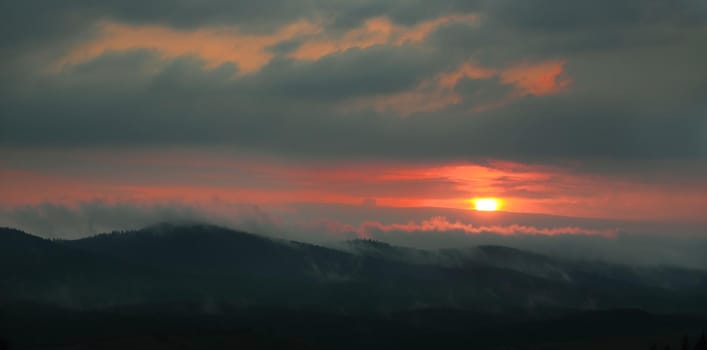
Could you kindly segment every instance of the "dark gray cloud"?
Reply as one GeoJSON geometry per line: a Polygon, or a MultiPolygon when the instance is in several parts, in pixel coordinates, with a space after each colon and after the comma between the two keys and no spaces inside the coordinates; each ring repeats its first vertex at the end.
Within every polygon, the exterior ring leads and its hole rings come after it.
{"type": "Polygon", "coordinates": [[[1,8],[7,19],[1,24],[2,32],[7,34],[0,43],[13,46],[20,42],[45,42],[55,40],[77,29],[88,25],[98,19],[110,18],[123,22],[139,24],[162,24],[180,28],[195,28],[206,25],[229,25],[238,24],[246,30],[255,32],[269,30],[277,26],[303,18],[323,19],[331,23],[334,28],[353,28],[370,17],[387,16],[400,23],[410,24],[453,12],[469,12],[478,9],[477,1],[448,0],[432,2],[417,0],[363,0],[359,1],[339,0],[268,0],[264,1],[194,0],[169,1],[165,0],[105,2],[88,0],[74,0],[58,2],[48,2],[40,0],[4,2],[1,8]]]}
{"type": "MultiPolygon", "coordinates": [[[[537,227],[574,226],[598,230],[621,229],[615,238],[592,235],[501,235],[490,232],[472,235],[459,231],[429,232],[368,229],[371,237],[400,245],[429,248],[500,244],[554,255],[645,264],[676,264],[706,269],[704,224],[640,223],[499,213],[497,223],[468,212],[436,208],[401,209],[377,207],[389,195],[411,192],[429,198],[470,196],[450,178],[356,182],[347,180],[296,183],[243,170],[234,170],[146,166],[74,159],[31,149],[65,151],[93,149],[124,150],[123,156],[146,150],[195,150],[227,154],[269,155],[308,167],[303,157],[323,161],[379,158],[409,164],[447,164],[451,161],[501,159],[566,166],[567,173],[597,174],[617,186],[634,181],[650,189],[676,189],[677,194],[666,199],[684,209],[676,197],[705,186],[707,151],[707,1],[701,0],[600,0],[592,2],[492,0],[289,0],[245,1],[207,0],[43,1],[30,0],[0,2],[0,57],[0,154],[17,154],[0,160],[2,176],[21,176],[23,170],[73,179],[108,179],[121,184],[206,185],[279,191],[289,189],[354,193],[365,201],[359,206],[295,204],[283,212],[217,200],[196,203],[111,202],[49,203],[12,207],[12,198],[0,208],[0,223],[50,237],[74,238],[116,229],[133,229],[160,222],[203,221],[275,236],[322,243],[357,237],[357,230],[329,232],[324,220],[355,229],[364,221],[392,224],[416,223],[436,217],[488,225],[522,224],[537,227]],[[60,60],[102,34],[100,24],[106,21],[132,26],[153,25],[180,33],[236,27],[243,33],[265,36],[301,19],[320,24],[324,32],[284,38],[264,48],[272,56],[251,72],[234,61],[213,62],[191,49],[171,56],[150,47],[105,52],[78,63],[56,68],[60,60]],[[397,42],[391,40],[337,49],[314,60],[296,59],[291,55],[309,42],[357,41],[368,19],[385,16],[398,30],[453,14],[478,13],[479,21],[455,21],[437,26],[422,41],[397,42]],[[552,77],[506,77],[504,72],[545,62],[560,63],[568,86],[544,94],[523,86],[524,79],[552,85],[552,77]],[[440,83],[442,77],[458,70],[464,63],[489,71],[480,78],[461,77],[452,88],[440,83]],[[208,176],[227,172],[228,178],[208,176]]],[[[571,191],[573,197],[595,198],[597,207],[616,199],[591,197],[592,186],[563,189],[560,180],[520,181],[508,170],[497,180],[498,196],[546,199],[571,191]]]]}
{"type": "Polygon", "coordinates": [[[579,4],[556,1],[521,3],[514,1],[402,1],[266,2],[198,1],[102,2],[73,1],[48,4],[17,2],[3,4],[12,19],[3,23],[2,50],[15,58],[0,65],[4,79],[0,86],[0,145],[7,147],[49,146],[228,145],[239,149],[311,157],[448,158],[502,158],[529,161],[560,158],[703,159],[707,154],[707,106],[704,102],[707,89],[707,11],[702,1],[602,1],[579,4]],[[423,43],[400,45],[376,45],[332,54],[313,61],[296,61],[286,56],[302,43],[292,40],[270,50],[277,55],[257,72],[239,77],[236,63],[207,68],[197,55],[164,59],[155,51],[110,52],[57,73],[45,73],[45,68],[75,44],[95,34],[95,22],[104,18],[127,23],[167,25],[178,28],[198,28],[205,25],[236,25],[247,31],[264,32],[301,18],[324,18],[327,32],[342,33],[375,16],[387,16],[399,25],[409,25],[448,14],[471,11],[482,14],[479,26],[455,22],[438,28],[423,43]],[[499,100],[513,92],[496,77],[485,80],[464,80],[455,88],[462,101],[441,109],[401,116],[390,110],[380,111],[363,102],[413,90],[419,85],[470,60],[497,70],[523,62],[563,60],[566,76],[573,79],[566,92],[551,96],[526,96],[487,111],[473,112],[474,107],[499,100]]]}
{"type": "Polygon", "coordinates": [[[440,55],[426,50],[412,47],[392,48],[377,46],[365,50],[353,49],[346,52],[326,56],[315,62],[299,62],[288,59],[277,60],[268,65],[258,74],[246,79],[250,89],[264,95],[277,95],[291,99],[304,99],[308,101],[330,103],[365,96],[394,93],[412,87],[424,77],[435,73],[446,66],[446,62],[440,59],[440,55]]]}
{"type": "Polygon", "coordinates": [[[531,2],[519,3],[509,0],[487,1],[488,8],[509,26],[530,30],[546,32],[587,30],[593,31],[602,28],[609,30],[624,29],[644,25],[654,25],[658,23],[668,23],[672,25],[687,26],[698,24],[704,24],[707,8],[703,2],[692,0],[671,1],[667,0],[624,0],[620,1],[602,0],[586,3],[573,3],[554,0],[543,0],[531,2]]]}

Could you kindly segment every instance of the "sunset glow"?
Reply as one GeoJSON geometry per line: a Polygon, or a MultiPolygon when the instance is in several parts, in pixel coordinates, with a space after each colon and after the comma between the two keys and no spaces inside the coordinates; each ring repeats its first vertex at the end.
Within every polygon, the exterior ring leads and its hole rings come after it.
{"type": "Polygon", "coordinates": [[[682,349],[707,350],[707,335],[695,336],[707,321],[707,64],[707,1],[687,0],[544,1],[294,0],[232,1],[215,0],[15,1],[3,1],[0,78],[0,308],[22,318],[0,318],[0,350],[32,348],[177,348],[266,348],[389,349],[465,348],[682,349]]]}
{"type": "MultiPolygon", "coordinates": [[[[653,30],[642,25],[631,31],[630,43],[657,43],[619,50],[586,39],[587,28],[575,33],[565,28],[534,27],[554,20],[520,18],[513,5],[456,7],[434,2],[400,2],[397,6],[363,4],[352,6],[289,3],[273,17],[268,6],[233,1],[219,11],[199,2],[175,5],[175,11],[140,14],[101,5],[102,14],[66,8],[47,29],[72,24],[64,31],[8,38],[19,41],[9,63],[3,62],[4,85],[0,125],[0,225],[56,233],[63,224],[70,233],[139,226],[190,214],[196,220],[227,222],[245,212],[243,221],[308,230],[326,221],[328,227],[353,227],[350,231],[365,232],[360,227],[414,227],[418,232],[477,231],[482,227],[494,227],[497,232],[602,232],[619,228],[615,220],[671,224],[706,225],[707,191],[702,90],[697,78],[705,66],[692,47],[707,31],[673,33],[681,42],[662,47],[665,38],[650,38],[689,10],[671,14],[653,30]],[[306,216],[301,211],[310,205],[318,207],[306,216]],[[514,224],[534,229],[509,230],[514,224]],[[580,220],[557,223],[560,217],[580,220]],[[665,63],[664,52],[674,52],[665,63]],[[636,74],[637,68],[653,74],[636,74]]],[[[548,14],[544,10],[527,16],[557,15],[575,22],[569,3],[548,14]]],[[[51,21],[56,11],[52,7],[42,19],[51,21]]],[[[10,32],[29,33],[24,27],[10,32]]],[[[606,22],[596,28],[604,34],[606,22]]]]}
{"type": "Polygon", "coordinates": [[[474,209],[477,211],[495,211],[499,210],[501,205],[499,200],[494,198],[474,198],[473,201],[474,209]]]}

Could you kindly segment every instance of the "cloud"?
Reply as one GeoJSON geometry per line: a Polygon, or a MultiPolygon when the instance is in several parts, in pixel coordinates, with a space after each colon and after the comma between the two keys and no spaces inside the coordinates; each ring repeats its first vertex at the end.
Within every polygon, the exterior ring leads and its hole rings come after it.
{"type": "Polygon", "coordinates": [[[522,63],[508,68],[500,73],[502,83],[514,86],[520,95],[534,95],[538,96],[554,94],[558,93],[565,89],[571,82],[570,78],[563,77],[565,61],[551,60],[536,64],[528,63],[522,63]]]}
{"type": "Polygon", "coordinates": [[[0,200],[2,222],[41,233],[73,236],[181,219],[214,222],[282,236],[324,241],[333,237],[325,231],[311,230],[313,223],[328,221],[345,229],[337,239],[352,238],[360,234],[417,247],[461,246],[494,242],[544,252],[623,261],[680,263],[705,267],[703,238],[683,238],[682,233],[703,234],[707,184],[707,108],[704,103],[707,85],[707,4],[694,0],[600,0],[589,2],[461,0],[274,0],[254,1],[200,0],[48,1],[29,0],[3,2],[0,45],[0,200]],[[499,213],[493,220],[469,211],[468,198],[487,195],[505,198],[511,211],[572,216],[631,219],[642,225],[611,221],[499,213]],[[611,237],[602,234],[617,227],[622,230],[611,237]],[[688,231],[675,222],[693,225],[688,231]]]}
{"type": "Polygon", "coordinates": [[[256,72],[271,61],[275,55],[270,48],[286,42],[296,40],[300,41],[296,48],[287,56],[297,60],[317,60],[325,56],[355,48],[363,49],[378,45],[390,44],[398,46],[422,41],[432,32],[442,25],[461,21],[472,22],[478,20],[478,14],[450,15],[422,22],[410,27],[396,25],[387,18],[383,17],[369,19],[359,28],[352,29],[339,37],[334,37],[327,33],[321,24],[308,20],[302,20],[284,25],[268,33],[252,33],[244,32],[236,26],[223,26],[192,29],[182,29],[156,25],[136,25],[103,20],[97,24],[98,34],[93,38],[72,48],[70,52],[55,63],[55,70],[59,70],[68,65],[73,65],[92,60],[109,51],[126,51],[140,49],[148,49],[157,51],[162,59],[170,59],[187,55],[195,55],[206,63],[206,68],[214,68],[228,62],[237,65],[240,73],[244,74],[256,72]]]}
{"type": "Polygon", "coordinates": [[[40,150],[0,151],[0,191],[3,195],[1,206],[34,205],[47,201],[68,204],[97,200],[109,202],[130,201],[145,204],[177,201],[186,205],[209,205],[219,201],[242,204],[270,205],[274,204],[287,205],[295,203],[360,204],[364,198],[375,198],[378,207],[438,207],[462,209],[468,212],[471,197],[502,197],[506,211],[582,217],[704,222],[703,209],[707,203],[704,173],[707,169],[697,167],[690,161],[636,165],[616,162],[602,165],[605,170],[591,169],[591,165],[579,163],[560,166],[495,161],[469,162],[402,160],[296,159],[238,152],[225,148],[144,149],[136,147],[131,149],[75,150],[48,149],[40,150]],[[662,168],[661,172],[644,170],[662,168]]]}
{"type": "Polygon", "coordinates": [[[366,237],[397,245],[426,249],[453,248],[462,249],[479,245],[502,245],[575,260],[604,261],[627,264],[654,265],[675,265],[707,269],[707,259],[703,253],[707,240],[698,228],[681,228],[666,226],[657,228],[652,226],[577,219],[567,219],[528,215],[502,216],[500,222],[489,223],[482,217],[470,217],[447,219],[441,216],[426,219],[422,216],[410,221],[396,221],[394,217],[402,215],[428,215],[431,210],[382,208],[361,206],[338,208],[325,206],[317,208],[316,213],[339,211],[342,216],[329,215],[330,220],[324,221],[300,212],[295,221],[291,217],[293,208],[280,211],[247,205],[231,205],[226,203],[220,208],[186,205],[177,203],[141,204],[130,202],[109,203],[98,200],[71,205],[50,203],[0,210],[0,225],[14,227],[49,238],[78,238],[109,231],[136,229],[162,222],[184,223],[201,222],[212,223],[244,231],[286,239],[326,244],[339,243],[344,240],[366,237]],[[346,216],[357,211],[387,213],[387,222],[365,220],[351,222],[346,216]],[[617,232],[612,224],[627,225],[617,232]],[[688,234],[675,232],[687,229],[688,234]]]}
{"type": "Polygon", "coordinates": [[[20,228],[46,237],[63,238],[78,238],[114,230],[121,230],[152,225],[161,222],[178,222],[201,221],[207,219],[192,208],[172,206],[155,206],[142,208],[126,203],[122,203],[113,205],[100,202],[84,202],[74,208],[52,203],[45,203],[35,206],[23,206],[2,212],[3,225],[20,228]]]}
{"type": "Polygon", "coordinates": [[[394,23],[387,17],[377,17],[366,20],[361,27],[349,30],[338,37],[324,36],[324,38],[317,38],[303,42],[300,46],[289,55],[292,58],[304,60],[317,60],[324,56],[354,48],[364,49],[372,46],[389,44],[399,46],[423,41],[434,31],[441,26],[451,23],[458,22],[474,23],[479,20],[478,14],[455,14],[441,17],[419,23],[413,26],[401,26],[394,23]]]}
{"type": "Polygon", "coordinates": [[[558,94],[566,90],[572,80],[566,76],[563,68],[566,62],[559,60],[549,60],[544,62],[534,63],[520,63],[501,69],[497,69],[481,66],[473,62],[465,62],[452,71],[438,74],[435,78],[423,81],[412,90],[388,96],[376,97],[372,102],[376,109],[383,112],[392,110],[404,115],[408,115],[418,112],[431,112],[443,110],[449,106],[462,103],[465,97],[457,91],[457,87],[464,79],[485,81],[485,86],[472,92],[472,99],[490,90],[495,92],[499,90],[498,85],[510,86],[511,90],[503,94],[496,94],[489,99],[483,100],[476,99],[471,110],[482,111],[503,106],[525,96],[538,96],[558,94]]]}
{"type": "MultiPolygon", "coordinates": [[[[451,248],[460,249],[481,245],[500,245],[576,261],[599,261],[633,265],[634,264],[650,266],[663,265],[676,265],[703,269],[707,268],[707,259],[702,252],[707,245],[707,237],[703,236],[705,225],[689,226],[670,224],[640,224],[636,222],[613,222],[527,215],[523,216],[489,217],[462,215],[448,211],[427,209],[421,210],[397,209],[396,213],[408,212],[412,217],[388,212],[378,221],[350,218],[345,221],[322,220],[312,229],[331,233],[336,237],[362,237],[390,243],[396,245],[430,250],[451,248]],[[425,219],[432,211],[444,215],[425,219]]],[[[320,206],[315,209],[321,212],[320,206]]]]}
{"type": "Polygon", "coordinates": [[[571,226],[561,227],[538,227],[514,224],[506,225],[477,225],[466,223],[459,221],[449,221],[446,217],[438,216],[417,222],[385,224],[375,221],[367,221],[355,226],[331,222],[324,225],[328,229],[338,233],[345,232],[351,232],[355,233],[362,238],[371,238],[373,232],[379,232],[383,233],[392,232],[427,233],[461,232],[467,234],[471,234],[490,233],[504,235],[518,235],[522,234],[539,235],[573,235],[577,234],[588,235],[600,235],[610,237],[615,235],[619,229],[589,229],[571,226]]]}
{"type": "Polygon", "coordinates": [[[0,209],[0,225],[19,228],[31,233],[50,238],[75,239],[112,231],[137,229],[160,223],[210,223],[233,227],[250,232],[274,235],[282,233],[276,228],[280,225],[275,218],[253,205],[228,205],[219,209],[227,209],[227,214],[192,205],[166,202],[150,204],[122,201],[112,203],[96,200],[68,205],[49,202],[6,209],[0,209]]]}
{"type": "Polygon", "coordinates": [[[123,51],[139,49],[149,49],[157,51],[162,59],[170,59],[186,55],[196,55],[206,63],[206,68],[214,68],[226,63],[236,64],[240,73],[251,73],[259,69],[273,58],[273,54],[268,51],[269,47],[284,41],[321,32],[322,28],[316,24],[308,21],[295,22],[282,27],[269,34],[258,34],[244,33],[237,27],[224,27],[188,30],[182,30],[156,25],[131,25],[106,21],[98,25],[99,34],[95,39],[77,46],[65,57],[60,59],[56,64],[60,70],[62,66],[75,64],[92,60],[109,51],[123,51]]]}
{"type": "Polygon", "coordinates": [[[171,5],[172,11],[160,13],[160,0],[144,7],[130,1],[113,4],[55,4],[37,7],[37,20],[28,18],[26,5],[12,3],[8,10],[23,19],[3,23],[13,36],[3,39],[3,52],[10,58],[0,65],[0,109],[0,144],[4,147],[54,147],[222,145],[283,156],[407,159],[468,159],[491,158],[553,163],[559,160],[704,158],[707,153],[707,113],[701,103],[707,75],[703,65],[707,52],[703,47],[707,17],[696,2],[596,2],[575,8],[559,4],[549,11],[513,2],[402,1],[309,3],[301,9],[285,4],[268,16],[261,27],[251,19],[270,6],[208,2],[215,7],[189,2],[171,5]],[[302,61],[292,56],[297,50],[317,42],[328,43],[327,49],[302,61]],[[57,74],[45,74],[62,57],[75,60],[57,74]],[[471,69],[489,70],[480,76],[471,69]]]}
{"type": "MultiPolygon", "coordinates": [[[[573,216],[628,218],[643,221],[704,221],[707,144],[707,109],[704,102],[707,89],[707,13],[703,2],[690,0],[602,0],[577,4],[544,1],[528,3],[509,0],[279,1],[237,2],[218,0],[167,2],[163,0],[106,2],[78,1],[48,3],[31,0],[3,4],[0,69],[0,204],[8,209],[51,203],[77,209],[82,202],[128,203],[147,207],[178,203],[183,207],[242,205],[292,205],[296,202],[360,205],[365,198],[375,198],[377,209],[414,206],[468,209],[467,197],[490,195],[509,199],[509,210],[573,216]],[[250,163],[233,155],[251,155],[250,163]],[[251,158],[267,159],[257,165],[251,158]]],[[[470,224],[441,212],[400,220],[364,217],[349,226],[372,220],[388,225],[422,221],[438,215],[470,224]]],[[[42,215],[54,217],[62,210],[48,207],[24,213],[39,223],[42,215]]],[[[510,222],[531,227],[574,227],[510,222]]]]}

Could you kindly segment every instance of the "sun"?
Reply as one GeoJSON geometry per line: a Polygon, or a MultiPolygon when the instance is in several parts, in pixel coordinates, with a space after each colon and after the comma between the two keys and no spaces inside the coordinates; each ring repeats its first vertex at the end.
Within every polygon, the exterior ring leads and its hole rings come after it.
{"type": "Polygon", "coordinates": [[[473,198],[472,201],[474,206],[474,210],[479,211],[485,211],[490,212],[499,210],[501,204],[499,199],[493,198],[473,198]]]}

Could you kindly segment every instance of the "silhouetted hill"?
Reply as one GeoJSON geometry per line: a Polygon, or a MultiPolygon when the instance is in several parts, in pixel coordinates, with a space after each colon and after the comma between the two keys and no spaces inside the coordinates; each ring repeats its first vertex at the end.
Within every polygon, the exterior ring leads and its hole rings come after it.
{"type": "Polygon", "coordinates": [[[367,239],[356,239],[347,241],[334,247],[336,248],[360,256],[368,257],[419,265],[444,265],[439,259],[439,255],[433,252],[419,249],[395,246],[384,242],[367,239]]]}
{"type": "Polygon", "coordinates": [[[159,225],[137,231],[107,234],[80,240],[62,242],[67,246],[96,254],[176,273],[189,273],[205,297],[251,304],[305,305],[328,308],[335,307],[344,310],[391,310],[432,305],[441,305],[453,307],[473,307],[496,312],[510,308],[555,304],[579,307],[587,296],[570,286],[494,267],[483,266],[473,269],[459,269],[433,264],[415,264],[412,259],[395,259],[394,252],[403,248],[380,245],[378,254],[359,255],[302,243],[283,241],[207,225],[159,225]]]}
{"type": "Polygon", "coordinates": [[[11,229],[0,229],[0,293],[3,297],[3,301],[9,302],[13,300],[32,300],[69,306],[94,305],[111,305],[115,303],[133,303],[140,302],[150,294],[159,295],[165,292],[159,289],[164,285],[158,282],[174,277],[160,271],[146,268],[127,261],[118,260],[73,248],[57,242],[44,239],[11,229]]]}
{"type": "Polygon", "coordinates": [[[142,264],[172,270],[211,275],[240,275],[269,276],[273,278],[287,278],[296,277],[312,279],[319,278],[321,274],[336,273],[336,268],[340,266],[344,268],[352,262],[352,257],[339,251],[307,244],[272,239],[260,236],[209,225],[178,225],[162,224],[135,231],[105,234],[73,241],[63,241],[65,245],[105,256],[109,256],[142,264]]]}
{"type": "Polygon", "coordinates": [[[162,224],[135,231],[109,233],[74,241],[49,241],[7,228],[1,232],[3,291],[10,298],[88,307],[164,302],[187,302],[257,306],[303,307],[352,313],[366,312],[385,313],[411,309],[447,308],[506,314],[518,313],[541,314],[549,310],[633,307],[664,312],[701,312],[707,297],[703,284],[707,273],[674,268],[654,271],[596,263],[575,263],[509,248],[493,246],[435,251],[427,251],[393,246],[385,243],[364,240],[347,242],[341,250],[308,244],[269,238],[210,225],[178,225],[162,224]]]}
{"type": "Polygon", "coordinates": [[[640,307],[651,305],[663,311],[679,309],[686,312],[697,310],[707,310],[707,271],[664,266],[646,267],[616,265],[597,261],[573,261],[502,246],[480,246],[471,248],[449,249],[430,251],[393,246],[387,243],[368,240],[355,240],[346,242],[342,249],[362,256],[371,257],[410,264],[439,266],[457,270],[472,271],[481,271],[492,269],[515,272],[579,289],[586,295],[591,295],[591,299],[587,299],[588,303],[600,307],[604,305],[640,307]]]}
{"type": "Polygon", "coordinates": [[[415,349],[472,347],[478,349],[603,349],[646,348],[656,342],[663,344],[703,326],[707,314],[705,272],[671,267],[639,268],[592,262],[570,261],[499,246],[430,251],[406,248],[369,240],[346,241],[336,249],[265,237],[209,225],[176,225],[162,224],[135,231],[116,232],[73,241],[51,241],[8,228],[0,229],[0,337],[22,348],[120,349],[229,348],[349,348],[402,348],[415,349]],[[676,316],[671,313],[693,314],[697,316],[676,316]]]}
{"type": "Polygon", "coordinates": [[[11,253],[16,249],[13,248],[25,249],[29,247],[33,247],[46,244],[47,240],[15,229],[4,227],[0,227],[0,244],[0,251],[5,255],[11,253]]]}

